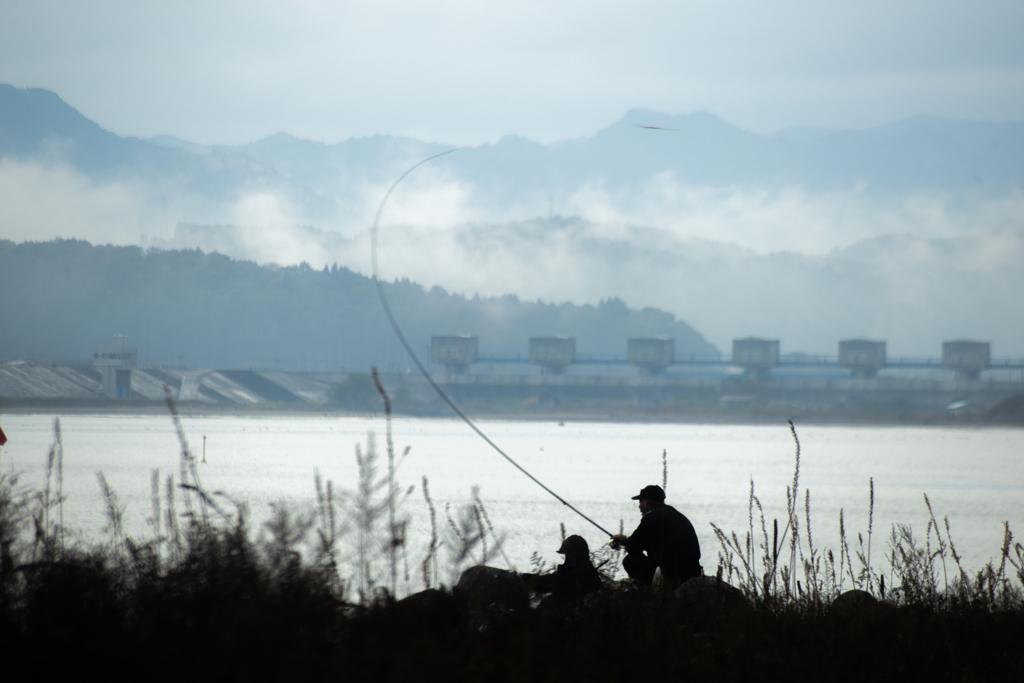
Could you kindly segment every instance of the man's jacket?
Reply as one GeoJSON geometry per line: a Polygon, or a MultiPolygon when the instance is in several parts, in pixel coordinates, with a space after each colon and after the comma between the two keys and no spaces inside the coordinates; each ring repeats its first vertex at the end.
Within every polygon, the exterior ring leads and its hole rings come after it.
{"type": "Polygon", "coordinates": [[[700,575],[699,559],[701,555],[698,540],[693,526],[685,516],[673,507],[663,504],[653,508],[644,515],[639,525],[624,545],[628,554],[644,552],[661,567],[663,572],[673,578],[700,575]]]}

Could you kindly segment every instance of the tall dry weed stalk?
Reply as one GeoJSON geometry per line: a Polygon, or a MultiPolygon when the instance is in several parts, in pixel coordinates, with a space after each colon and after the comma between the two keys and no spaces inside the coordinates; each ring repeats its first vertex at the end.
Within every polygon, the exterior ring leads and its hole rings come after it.
{"type": "Polygon", "coordinates": [[[391,417],[391,401],[381,382],[377,367],[371,367],[371,373],[374,384],[383,402],[385,415],[386,433],[386,445],[388,461],[388,490],[387,494],[389,518],[389,530],[390,536],[389,551],[391,587],[391,595],[395,594],[397,590],[397,569],[396,554],[398,550],[399,541],[395,513],[395,464],[391,417]]]}
{"type": "Polygon", "coordinates": [[[51,561],[59,555],[63,557],[64,547],[65,527],[63,521],[63,505],[65,501],[63,493],[63,469],[64,453],[62,432],[60,418],[55,418],[53,424],[53,441],[47,452],[46,469],[43,490],[37,494],[38,503],[32,516],[32,521],[34,529],[33,554],[34,561],[51,561]],[[56,492],[52,491],[56,485],[56,492]]]}
{"type": "MultiPolygon", "coordinates": [[[[496,534],[492,535],[493,543],[490,547],[487,541],[489,518],[483,505],[478,486],[473,486],[471,492],[471,502],[460,507],[454,517],[450,503],[445,505],[445,513],[448,524],[446,533],[447,537],[443,544],[447,550],[449,563],[448,574],[453,583],[467,566],[485,565],[504,553],[500,548],[504,540],[502,536],[496,534]]],[[[506,556],[505,560],[509,569],[515,571],[506,556]]],[[[489,531],[494,534],[493,527],[489,531]]]]}
{"type": "Polygon", "coordinates": [[[365,449],[358,443],[355,448],[358,472],[356,490],[344,493],[345,509],[356,530],[357,586],[361,602],[370,602],[376,598],[378,589],[388,590],[390,595],[396,595],[390,590],[393,581],[397,592],[397,550],[404,545],[408,519],[399,512],[414,489],[413,485],[396,495],[391,492],[399,487],[393,476],[397,465],[382,476],[378,476],[379,460],[375,435],[369,432],[365,449]],[[381,551],[387,559],[386,580],[382,583],[375,567],[381,551]],[[391,510],[396,510],[393,524],[391,510]],[[385,529],[380,528],[386,519],[385,529]]]}
{"type": "Polygon", "coordinates": [[[192,500],[192,493],[198,493],[200,507],[204,528],[209,526],[208,504],[210,500],[210,496],[204,495],[197,466],[197,460],[191,449],[184,429],[181,423],[180,414],[169,385],[164,384],[165,401],[173,423],[180,448],[180,479],[179,486],[184,492],[185,508],[190,519],[194,518],[194,510],[192,500]]]}
{"type": "Polygon", "coordinates": [[[667,449],[663,449],[662,458],[662,487],[663,491],[667,494],[667,481],[668,477],[667,454],[667,449]]]}
{"type": "Polygon", "coordinates": [[[378,496],[387,484],[386,478],[377,478],[377,455],[375,437],[371,432],[367,437],[366,451],[363,450],[360,444],[356,444],[355,449],[358,471],[357,490],[347,496],[349,503],[349,513],[354,522],[357,532],[358,586],[360,600],[364,602],[372,599],[375,582],[371,564],[371,560],[379,543],[378,534],[378,521],[388,508],[389,502],[385,497],[382,501],[378,496]]]}
{"type": "Polygon", "coordinates": [[[151,506],[152,516],[146,519],[154,534],[154,538],[156,541],[156,558],[158,563],[160,562],[162,541],[163,536],[162,531],[161,499],[160,496],[160,472],[158,468],[151,469],[151,506]]]}
{"type": "Polygon", "coordinates": [[[428,477],[422,476],[422,490],[429,514],[431,533],[426,555],[422,564],[422,574],[425,588],[429,589],[433,587],[437,577],[437,552],[439,543],[438,538],[436,516],[436,509],[430,495],[428,477]]]}
{"type": "Polygon", "coordinates": [[[789,519],[790,543],[791,556],[789,565],[785,570],[786,575],[785,582],[786,589],[788,594],[795,594],[795,587],[790,584],[796,581],[796,562],[799,543],[799,518],[798,505],[799,497],[798,493],[801,449],[799,438],[792,420],[788,420],[790,430],[795,443],[795,465],[791,492],[787,489],[787,511],[789,519]]]}
{"type": "Polygon", "coordinates": [[[314,487],[316,496],[318,525],[316,530],[317,542],[315,553],[315,564],[328,574],[330,584],[344,593],[344,582],[340,574],[338,565],[339,541],[348,531],[348,525],[339,521],[337,515],[337,503],[335,499],[333,481],[327,480],[325,484],[319,469],[314,469],[314,487]]]}
{"type": "Polygon", "coordinates": [[[124,542],[124,517],[126,505],[122,504],[117,494],[108,483],[103,473],[98,471],[97,478],[105,505],[105,514],[107,522],[106,532],[110,535],[112,552],[115,558],[119,556],[124,542]]]}

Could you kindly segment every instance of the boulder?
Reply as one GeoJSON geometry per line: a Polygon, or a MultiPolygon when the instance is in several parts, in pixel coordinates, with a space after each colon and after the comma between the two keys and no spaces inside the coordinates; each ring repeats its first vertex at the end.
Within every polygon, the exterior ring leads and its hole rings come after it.
{"type": "Polygon", "coordinates": [[[749,607],[749,603],[745,595],[737,588],[714,576],[702,576],[687,580],[675,589],[674,594],[683,609],[692,616],[697,623],[704,623],[725,612],[731,610],[749,607]]]}
{"type": "Polygon", "coordinates": [[[431,588],[410,595],[396,602],[396,607],[404,613],[428,613],[443,609],[450,600],[448,596],[441,590],[431,588]]]}
{"type": "Polygon", "coordinates": [[[528,605],[529,597],[525,585],[516,573],[488,566],[473,566],[464,572],[455,587],[455,592],[474,609],[483,609],[495,606],[507,609],[518,609],[528,605]]]}
{"type": "Polygon", "coordinates": [[[459,601],[449,594],[441,590],[435,589],[428,589],[410,595],[394,603],[395,612],[407,621],[422,624],[434,629],[444,629],[457,623],[460,619],[460,606],[459,601]]]}
{"type": "Polygon", "coordinates": [[[873,607],[877,605],[878,601],[874,596],[867,592],[862,590],[855,589],[846,591],[837,596],[831,604],[833,609],[848,609],[855,610],[873,607]]]}
{"type": "Polygon", "coordinates": [[[627,578],[612,582],[607,586],[616,596],[628,599],[644,600],[649,599],[652,592],[651,587],[630,578],[627,578]]]}

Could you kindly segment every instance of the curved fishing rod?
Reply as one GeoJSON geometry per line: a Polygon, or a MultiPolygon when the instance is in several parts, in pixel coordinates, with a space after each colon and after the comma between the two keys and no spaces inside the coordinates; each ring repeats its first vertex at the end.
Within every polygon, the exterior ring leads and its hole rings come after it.
{"type": "Polygon", "coordinates": [[[371,254],[373,277],[382,306],[390,323],[400,342],[416,366],[431,386],[451,409],[480,437],[512,465],[564,505],[611,538],[612,534],[568,502],[536,478],[509,456],[467,417],[454,403],[436,382],[417,356],[401,330],[389,306],[379,275],[377,255],[377,239],[380,220],[387,201],[402,180],[417,168],[441,156],[457,151],[452,149],[430,157],[419,162],[410,168],[393,183],[385,195],[377,211],[371,234],[371,254]]]}

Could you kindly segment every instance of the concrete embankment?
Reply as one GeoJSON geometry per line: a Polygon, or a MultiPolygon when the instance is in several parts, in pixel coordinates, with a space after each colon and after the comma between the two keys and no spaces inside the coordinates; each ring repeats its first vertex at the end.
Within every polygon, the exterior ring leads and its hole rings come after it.
{"type": "MultiPolygon", "coordinates": [[[[843,378],[775,378],[596,375],[523,375],[466,373],[438,379],[451,398],[472,413],[529,418],[619,420],[747,421],[789,416],[828,422],[968,422],[1024,424],[1019,404],[1024,394],[1024,382],[940,379],[882,376],[869,379],[843,378]]],[[[293,410],[325,408],[331,386],[342,385],[350,375],[344,373],[142,367],[131,369],[130,400],[116,400],[104,395],[101,372],[92,367],[11,362],[0,365],[0,399],[6,409],[73,407],[84,410],[141,409],[162,405],[165,384],[178,402],[193,409],[232,410],[243,408],[293,410]]],[[[382,374],[398,412],[427,415],[450,414],[424,379],[416,374],[382,374]]],[[[374,411],[379,407],[375,391],[357,406],[338,405],[341,410],[374,411]]]]}
{"type": "MultiPolygon", "coordinates": [[[[297,373],[239,370],[136,368],[131,370],[131,394],[129,400],[160,401],[164,399],[164,385],[171,388],[173,396],[180,402],[228,405],[325,403],[331,382],[297,373]]],[[[101,373],[89,366],[64,366],[17,362],[0,364],[0,398],[14,404],[44,401],[102,402],[108,400],[104,394],[101,373]]]]}

